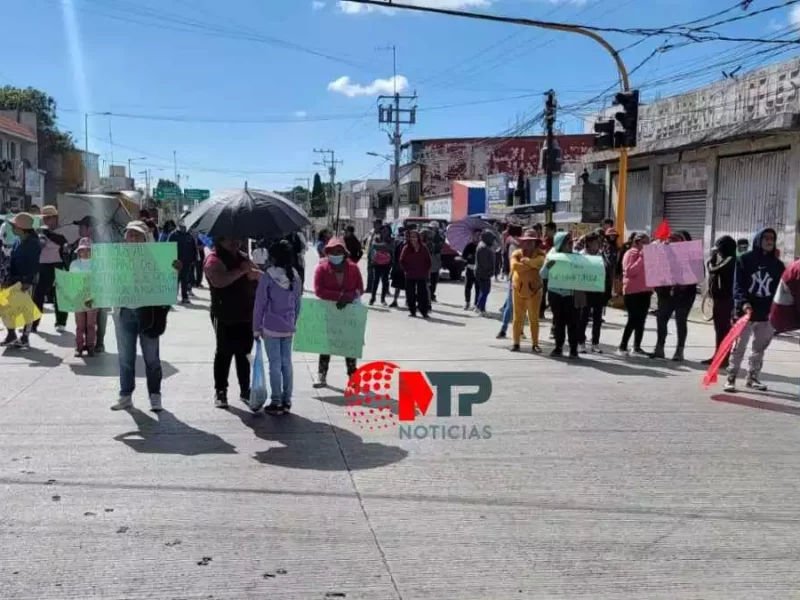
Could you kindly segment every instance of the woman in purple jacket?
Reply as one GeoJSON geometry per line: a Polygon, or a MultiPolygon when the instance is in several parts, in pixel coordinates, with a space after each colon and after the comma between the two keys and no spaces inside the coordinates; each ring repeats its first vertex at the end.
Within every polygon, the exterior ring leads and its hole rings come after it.
{"type": "Polygon", "coordinates": [[[271,393],[271,404],[264,410],[268,413],[277,415],[289,413],[291,409],[293,376],[292,359],[292,341],[299,312],[303,286],[299,275],[292,265],[294,257],[292,247],[285,239],[273,244],[268,250],[269,265],[261,279],[257,290],[253,318],[253,330],[255,339],[263,337],[269,365],[269,374],[271,393]]]}

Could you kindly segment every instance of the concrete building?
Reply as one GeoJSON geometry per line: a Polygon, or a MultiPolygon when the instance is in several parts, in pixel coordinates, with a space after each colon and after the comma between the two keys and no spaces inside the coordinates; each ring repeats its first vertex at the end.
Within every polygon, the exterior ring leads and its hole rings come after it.
{"type": "MultiPolygon", "coordinates": [[[[405,145],[410,159],[401,169],[400,175],[401,191],[401,214],[422,216],[420,208],[428,200],[438,199],[451,195],[453,181],[470,180],[485,181],[488,175],[505,174],[512,181],[516,182],[521,172],[526,179],[541,174],[541,153],[545,139],[543,135],[505,138],[454,138],[414,140],[405,145]]],[[[583,156],[593,148],[594,135],[556,135],[556,141],[562,150],[563,172],[580,172],[583,167],[583,156]]]]}
{"type": "Polygon", "coordinates": [[[100,192],[105,194],[126,191],[135,191],[135,186],[134,179],[128,176],[125,165],[109,165],[109,176],[100,178],[100,192]]]}
{"type": "MultiPolygon", "coordinates": [[[[708,250],[720,235],[751,238],[756,230],[769,226],[778,231],[778,247],[786,261],[800,254],[797,223],[800,183],[800,57],[790,61],[766,67],[683,94],[641,106],[639,113],[638,146],[630,152],[625,229],[629,231],[654,229],[665,217],[673,229],[684,229],[703,241],[708,250]]],[[[586,160],[606,169],[607,214],[616,216],[618,159],[615,151],[588,154],[586,160]]]]}
{"type": "Polygon", "coordinates": [[[360,238],[365,237],[372,227],[373,219],[380,218],[389,222],[393,217],[391,207],[392,197],[391,184],[389,180],[381,179],[366,179],[353,181],[351,186],[352,206],[351,212],[353,224],[356,230],[356,235],[360,238]]]}
{"type": "Polygon", "coordinates": [[[0,111],[0,202],[10,204],[13,209],[18,210],[26,209],[33,203],[41,206],[43,195],[43,174],[38,168],[38,150],[36,117],[35,113],[8,111],[0,111]]]}

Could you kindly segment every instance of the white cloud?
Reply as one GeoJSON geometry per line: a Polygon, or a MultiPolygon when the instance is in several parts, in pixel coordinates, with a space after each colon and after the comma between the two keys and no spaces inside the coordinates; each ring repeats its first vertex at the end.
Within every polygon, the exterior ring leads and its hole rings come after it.
{"type": "MultiPolygon", "coordinates": [[[[482,7],[487,7],[491,5],[494,0],[405,0],[405,3],[415,5],[435,8],[452,9],[458,9],[482,7]]],[[[337,2],[341,11],[346,14],[363,14],[377,12],[385,14],[394,14],[395,10],[387,3],[387,8],[347,1],[348,0],[341,0],[337,2]]],[[[581,2],[586,0],[569,0],[581,2]]]]}
{"type": "Polygon", "coordinates": [[[298,118],[299,119],[303,119],[307,117],[308,115],[309,114],[305,111],[301,110],[294,112],[294,117],[298,118]]]}
{"type": "Polygon", "coordinates": [[[407,89],[409,84],[408,80],[405,76],[399,75],[385,79],[377,79],[368,85],[363,85],[351,82],[349,76],[343,76],[333,81],[328,84],[328,90],[337,93],[342,94],[350,98],[362,96],[376,96],[382,94],[393,94],[395,91],[395,83],[397,92],[401,93],[407,89]]]}
{"type": "Polygon", "coordinates": [[[311,2],[313,12],[314,11],[317,11],[323,9],[326,5],[326,3],[320,0],[312,0],[312,4],[311,2]]]}
{"type": "Polygon", "coordinates": [[[800,27],[800,5],[795,5],[790,9],[789,18],[790,24],[794,27],[800,27]]]}

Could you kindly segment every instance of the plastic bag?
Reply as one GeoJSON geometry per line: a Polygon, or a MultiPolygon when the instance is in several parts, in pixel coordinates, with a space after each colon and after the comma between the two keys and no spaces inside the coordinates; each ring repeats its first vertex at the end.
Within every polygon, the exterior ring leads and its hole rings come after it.
{"type": "Polygon", "coordinates": [[[252,377],[249,404],[251,410],[256,411],[260,409],[266,402],[268,398],[268,394],[264,364],[263,340],[257,338],[256,343],[256,350],[252,366],[252,377]]]}

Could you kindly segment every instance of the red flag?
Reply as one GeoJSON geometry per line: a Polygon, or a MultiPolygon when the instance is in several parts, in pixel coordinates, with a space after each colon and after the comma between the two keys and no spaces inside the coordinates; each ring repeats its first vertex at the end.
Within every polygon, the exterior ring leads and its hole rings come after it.
{"type": "Polygon", "coordinates": [[[668,222],[665,218],[661,223],[655,231],[652,237],[659,240],[663,241],[667,241],[671,234],[671,230],[669,226],[668,222]]]}
{"type": "Polygon", "coordinates": [[[747,313],[737,321],[723,341],[713,359],[712,363],[702,381],[703,388],[707,389],[718,381],[718,372],[722,363],[728,355],[737,339],[739,338],[750,320],[750,314],[747,313]]]}

